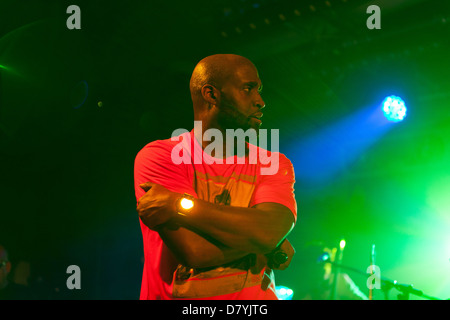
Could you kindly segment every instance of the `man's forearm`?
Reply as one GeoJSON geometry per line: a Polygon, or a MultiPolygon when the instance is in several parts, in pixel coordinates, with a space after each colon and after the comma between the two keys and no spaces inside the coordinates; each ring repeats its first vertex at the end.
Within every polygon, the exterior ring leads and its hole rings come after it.
{"type": "Polygon", "coordinates": [[[158,231],[163,241],[176,257],[183,265],[195,268],[202,268],[223,265],[241,258],[249,254],[239,249],[229,247],[207,237],[204,237],[190,230],[183,227],[173,228],[169,228],[166,226],[162,226],[158,231]]]}
{"type": "Polygon", "coordinates": [[[195,205],[192,211],[185,216],[178,217],[178,221],[183,225],[194,228],[227,246],[247,252],[265,254],[271,252],[285,238],[292,228],[294,224],[294,219],[292,214],[288,208],[276,203],[263,203],[252,208],[239,207],[214,204],[200,199],[195,199],[195,205]]]}
{"type": "Polygon", "coordinates": [[[147,193],[139,199],[137,209],[140,218],[147,227],[153,230],[175,218],[179,224],[211,238],[226,246],[250,253],[266,254],[270,252],[280,244],[294,226],[294,216],[290,209],[278,203],[270,202],[260,203],[251,208],[215,204],[201,199],[195,199],[193,209],[185,216],[177,215],[176,203],[182,194],[171,191],[160,185],[150,182],[140,185],[147,193]]]}

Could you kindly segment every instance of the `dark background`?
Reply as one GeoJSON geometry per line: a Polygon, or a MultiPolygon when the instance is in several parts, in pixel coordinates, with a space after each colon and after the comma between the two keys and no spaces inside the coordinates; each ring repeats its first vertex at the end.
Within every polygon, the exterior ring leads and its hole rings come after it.
{"type": "MultiPolygon", "coordinates": [[[[322,131],[331,124],[370,105],[377,106],[387,94],[404,96],[409,106],[407,120],[374,143],[331,179],[320,183],[302,180],[302,167],[295,167],[297,175],[296,192],[300,219],[289,239],[299,251],[290,268],[277,274],[277,283],[294,289],[294,293],[305,277],[301,270],[302,247],[317,241],[336,248],[342,236],[348,241],[343,262],[362,270],[368,267],[371,243],[377,243],[377,262],[382,269],[382,275],[410,283],[439,298],[449,298],[450,225],[447,196],[450,192],[448,139],[450,122],[449,39],[450,14],[448,1],[436,0],[356,1],[222,0],[218,1],[0,1],[0,66],[0,128],[0,241],[9,251],[12,262],[27,261],[31,264],[31,281],[47,288],[46,297],[57,299],[138,299],[142,269],[142,239],[135,207],[133,183],[133,164],[136,153],[148,142],[169,137],[176,128],[193,128],[189,85],[190,73],[201,58],[214,53],[232,53],[244,55],[254,62],[264,84],[265,114],[264,128],[280,128],[280,149],[296,164],[302,153],[295,152],[295,142],[322,131]],[[82,290],[66,290],[66,268],[73,263],[81,268],[82,290]],[[373,3],[381,7],[381,30],[368,30],[366,8],[373,3]],[[68,30],[66,8],[74,3],[81,8],[81,30],[68,30]]],[[[354,274],[354,279],[366,293],[364,278],[354,274]]]]}

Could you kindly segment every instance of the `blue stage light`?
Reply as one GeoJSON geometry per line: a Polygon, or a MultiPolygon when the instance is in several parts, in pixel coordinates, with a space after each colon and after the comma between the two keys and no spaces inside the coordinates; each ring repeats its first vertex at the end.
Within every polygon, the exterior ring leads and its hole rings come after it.
{"type": "Polygon", "coordinates": [[[293,290],[287,287],[283,286],[276,286],[276,293],[279,300],[292,300],[293,294],[293,290]]]}
{"type": "Polygon", "coordinates": [[[407,109],[404,102],[400,97],[394,96],[393,95],[386,98],[385,99],[382,104],[382,109],[386,118],[390,121],[397,122],[401,121],[405,118],[407,110],[407,109]]]}

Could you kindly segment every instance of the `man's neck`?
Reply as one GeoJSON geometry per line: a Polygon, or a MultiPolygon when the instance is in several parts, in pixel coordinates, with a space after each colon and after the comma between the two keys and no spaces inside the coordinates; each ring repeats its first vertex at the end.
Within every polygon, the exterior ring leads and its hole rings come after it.
{"type": "Polygon", "coordinates": [[[215,127],[209,127],[204,123],[202,121],[202,128],[198,127],[194,127],[194,134],[196,139],[201,145],[203,150],[212,143],[215,143],[214,147],[211,152],[210,156],[217,158],[225,159],[225,158],[237,155],[238,157],[247,156],[249,152],[248,145],[246,141],[245,144],[244,152],[240,151],[239,144],[242,144],[242,141],[238,141],[238,140],[235,136],[233,140],[227,141],[226,130],[221,128],[215,127]],[[209,129],[214,129],[218,130],[221,134],[222,139],[222,143],[215,142],[214,138],[210,139],[213,141],[204,140],[204,132],[209,129]]]}

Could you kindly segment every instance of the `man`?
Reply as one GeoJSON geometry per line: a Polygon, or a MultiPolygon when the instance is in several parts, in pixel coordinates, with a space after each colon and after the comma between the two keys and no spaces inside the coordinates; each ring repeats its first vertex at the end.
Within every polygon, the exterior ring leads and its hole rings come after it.
{"type": "Polygon", "coordinates": [[[9,281],[8,277],[12,267],[8,257],[8,253],[6,249],[0,244],[0,300],[27,300],[35,298],[27,286],[21,285],[14,282],[9,281]]]}
{"type": "Polygon", "coordinates": [[[8,284],[8,276],[11,270],[11,264],[8,258],[8,253],[4,247],[0,245],[0,290],[2,290],[6,288],[8,284]]]}
{"type": "Polygon", "coordinates": [[[172,139],[154,141],[143,148],[138,154],[135,161],[135,188],[144,246],[145,260],[140,299],[277,299],[272,268],[284,269],[288,266],[295,251],[286,238],[296,222],[297,208],[293,191],[294,175],[292,164],[284,155],[277,153],[277,171],[262,176],[261,170],[266,164],[248,161],[252,150],[261,151],[259,147],[246,143],[245,151],[236,156],[236,148],[227,148],[232,141],[226,140],[209,154],[211,141],[204,141],[202,133],[210,129],[219,130],[225,138],[227,129],[259,130],[264,102],[260,94],[262,84],[255,66],[247,59],[241,56],[229,54],[219,54],[204,58],[196,66],[191,77],[190,88],[194,111],[194,120],[201,124],[201,130],[186,132],[172,139]],[[184,157],[193,161],[182,162],[173,160],[180,146],[184,157]],[[190,204],[192,209],[182,209],[184,199],[190,204]]]}

